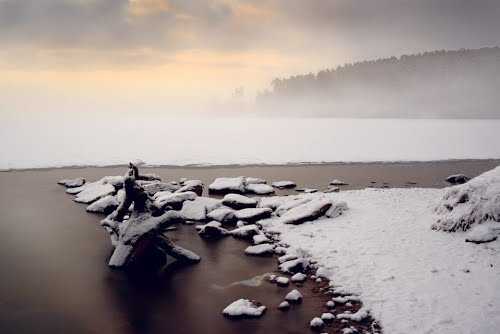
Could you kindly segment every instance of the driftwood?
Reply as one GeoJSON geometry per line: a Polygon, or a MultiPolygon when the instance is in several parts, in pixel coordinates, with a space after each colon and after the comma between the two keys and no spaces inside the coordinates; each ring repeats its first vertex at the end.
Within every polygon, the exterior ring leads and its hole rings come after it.
{"type": "Polygon", "coordinates": [[[136,181],[140,175],[137,166],[131,163],[127,174],[124,178],[124,188],[125,194],[123,199],[116,210],[103,220],[101,224],[110,234],[115,249],[109,262],[109,266],[123,267],[129,264],[140,262],[143,258],[148,256],[149,250],[157,250],[165,255],[169,255],[180,261],[187,263],[194,263],[200,261],[200,257],[192,252],[176,245],[163,234],[169,226],[181,219],[179,214],[175,211],[169,211],[163,212],[153,205],[153,200],[136,181]],[[129,210],[133,204],[133,210],[129,210]]]}

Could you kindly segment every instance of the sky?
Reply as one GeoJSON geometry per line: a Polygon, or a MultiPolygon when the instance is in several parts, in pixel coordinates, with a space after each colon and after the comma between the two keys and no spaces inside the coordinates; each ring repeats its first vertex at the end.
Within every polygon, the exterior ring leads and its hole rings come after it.
{"type": "Polygon", "coordinates": [[[62,113],[145,112],[180,113],[189,111],[238,110],[243,108],[239,100],[251,101],[256,92],[268,87],[272,78],[316,71],[355,61],[440,49],[474,48],[500,45],[500,1],[492,0],[205,0],[0,0],[0,113],[58,112],[62,113]],[[233,92],[243,86],[243,98],[233,92]]]}

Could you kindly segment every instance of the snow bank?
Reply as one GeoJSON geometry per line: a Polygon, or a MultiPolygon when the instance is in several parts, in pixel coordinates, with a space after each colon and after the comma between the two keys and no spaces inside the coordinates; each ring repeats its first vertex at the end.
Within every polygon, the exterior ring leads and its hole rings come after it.
{"type": "Polygon", "coordinates": [[[364,305],[374,318],[380,320],[385,333],[437,333],[444,334],[467,333],[497,333],[500,326],[500,239],[482,246],[464,242],[464,234],[437,233],[428,228],[434,219],[433,204],[449,189],[366,189],[326,195],[337,201],[345,201],[349,206],[349,211],[334,219],[322,219],[314,222],[295,226],[280,223],[279,217],[262,226],[266,229],[281,232],[281,241],[293,247],[304,249],[317,261],[317,265],[328,270],[338,292],[358,294],[364,305]]]}
{"type": "Polygon", "coordinates": [[[432,226],[433,229],[453,232],[458,230],[467,231],[472,225],[490,221],[500,222],[500,166],[492,170],[484,173],[464,184],[455,186],[448,188],[441,200],[435,208],[436,215],[435,222],[432,226]]]}
{"type": "Polygon", "coordinates": [[[255,302],[251,301],[247,299],[240,299],[235,301],[229,305],[224,309],[222,313],[227,316],[232,317],[258,317],[262,316],[266,309],[266,306],[260,305],[255,302]]]}

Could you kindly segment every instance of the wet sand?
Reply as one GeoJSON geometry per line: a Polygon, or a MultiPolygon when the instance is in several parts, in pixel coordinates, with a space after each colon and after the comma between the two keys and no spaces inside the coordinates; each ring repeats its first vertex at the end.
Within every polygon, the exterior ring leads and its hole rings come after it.
{"type": "MultiPolygon", "coordinates": [[[[169,232],[179,244],[198,252],[203,258],[200,264],[186,267],[169,267],[162,275],[129,275],[109,269],[106,263],[112,250],[107,235],[98,224],[100,216],[87,213],[84,206],[73,202],[56,181],[62,178],[82,176],[91,180],[107,175],[124,174],[124,167],[72,168],[0,172],[0,187],[0,333],[161,333],[301,333],[308,332],[308,320],[326,310],[322,307],[327,297],[312,291],[314,284],[309,282],[302,290],[307,293],[303,304],[284,313],[275,308],[288,290],[265,282],[255,287],[232,283],[248,279],[277,269],[275,259],[244,256],[243,251],[248,244],[228,237],[220,242],[205,242],[194,233],[194,227],[181,225],[177,231],[169,232]],[[256,299],[270,308],[261,319],[234,321],[226,319],[219,313],[227,304],[240,297],[256,299]]],[[[410,180],[423,187],[441,187],[446,185],[443,180],[448,174],[463,173],[473,177],[498,165],[500,161],[485,160],[481,161],[450,161],[444,162],[381,164],[374,163],[279,166],[186,167],[146,168],[147,172],[155,172],[167,181],[184,177],[198,179],[208,183],[216,177],[241,175],[261,177],[271,181],[289,179],[303,186],[325,189],[331,179],[338,178],[350,183],[345,189],[382,186],[384,181],[390,186],[405,187],[410,180]]]]}

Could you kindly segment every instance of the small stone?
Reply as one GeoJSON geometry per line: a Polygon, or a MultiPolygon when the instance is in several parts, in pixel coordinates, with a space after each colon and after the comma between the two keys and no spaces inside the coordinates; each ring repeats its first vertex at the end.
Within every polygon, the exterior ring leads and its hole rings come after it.
{"type": "Polygon", "coordinates": [[[289,283],[289,279],[286,277],[281,276],[276,279],[276,283],[280,286],[287,286],[289,283]]]}
{"type": "Polygon", "coordinates": [[[291,291],[285,296],[285,300],[291,302],[300,302],[303,298],[302,294],[296,289],[295,289],[291,291]]]}
{"type": "Polygon", "coordinates": [[[284,301],[282,302],[278,305],[278,309],[283,310],[288,310],[290,307],[290,303],[288,301],[284,301]]]}
{"type": "Polygon", "coordinates": [[[321,318],[317,317],[314,317],[310,322],[310,327],[313,329],[320,329],[324,327],[324,322],[321,318]]]}

